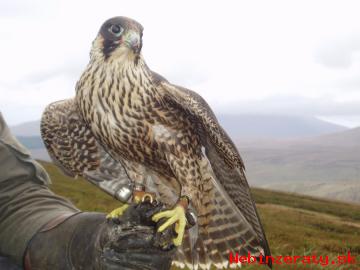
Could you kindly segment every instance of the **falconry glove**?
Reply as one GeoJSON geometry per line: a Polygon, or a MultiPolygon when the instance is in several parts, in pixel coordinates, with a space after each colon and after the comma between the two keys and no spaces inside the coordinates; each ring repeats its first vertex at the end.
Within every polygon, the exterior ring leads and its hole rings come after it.
{"type": "Polygon", "coordinates": [[[157,269],[161,270],[170,269],[174,250],[171,245],[160,247],[159,243],[170,243],[173,236],[168,232],[161,235],[156,233],[155,223],[151,222],[151,216],[156,212],[160,211],[163,205],[155,205],[148,203],[144,203],[130,206],[119,219],[108,221],[103,213],[79,213],[67,219],[63,222],[57,225],[43,228],[32,240],[29,245],[25,258],[25,269],[44,269],[60,270],[73,269],[129,269],[157,269]]]}

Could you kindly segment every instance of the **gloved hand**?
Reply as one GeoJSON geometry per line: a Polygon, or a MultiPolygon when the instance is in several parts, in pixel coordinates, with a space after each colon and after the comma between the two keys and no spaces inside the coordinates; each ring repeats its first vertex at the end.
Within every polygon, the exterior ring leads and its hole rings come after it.
{"type": "Polygon", "coordinates": [[[26,265],[31,265],[29,269],[55,270],[80,269],[146,269],[150,270],[154,269],[165,270],[170,268],[172,257],[175,251],[172,244],[173,230],[167,230],[160,234],[156,232],[157,225],[151,220],[151,216],[159,211],[164,207],[160,204],[151,204],[147,202],[135,205],[130,205],[123,215],[116,220],[106,221],[105,214],[95,213],[81,213],[71,217],[54,228],[44,229],[35,236],[30,243],[27,253],[26,265]]]}

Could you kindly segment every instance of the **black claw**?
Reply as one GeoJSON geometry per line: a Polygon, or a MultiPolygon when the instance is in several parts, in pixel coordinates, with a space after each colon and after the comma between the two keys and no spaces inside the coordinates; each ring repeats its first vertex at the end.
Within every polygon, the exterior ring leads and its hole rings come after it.
{"type": "Polygon", "coordinates": [[[120,225],[120,223],[121,223],[119,218],[111,218],[111,221],[115,224],[120,225]]]}
{"type": "Polygon", "coordinates": [[[154,240],[154,246],[161,248],[163,250],[169,250],[175,247],[173,243],[173,239],[178,235],[175,231],[175,224],[172,225],[168,227],[163,231],[162,232],[158,232],[158,228],[167,221],[167,218],[162,218],[157,222],[156,227],[156,232],[154,240]]]}
{"type": "Polygon", "coordinates": [[[146,211],[145,215],[146,217],[151,219],[153,215],[154,215],[160,212],[164,209],[164,205],[161,203],[156,202],[156,204],[152,204],[153,207],[151,208],[147,211],[146,211]]]}

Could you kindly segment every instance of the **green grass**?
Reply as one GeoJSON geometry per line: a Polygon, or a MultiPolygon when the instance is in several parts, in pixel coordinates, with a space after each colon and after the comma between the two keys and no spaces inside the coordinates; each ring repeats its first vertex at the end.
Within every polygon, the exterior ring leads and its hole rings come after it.
{"type": "MultiPolygon", "coordinates": [[[[315,255],[329,256],[331,260],[350,251],[360,263],[360,205],[356,205],[286,193],[254,188],[252,190],[267,237],[273,255],[315,255]]],[[[107,212],[119,206],[118,202],[83,179],[76,180],[63,176],[61,172],[50,163],[42,163],[51,176],[53,184],[51,188],[54,192],[70,199],[76,206],[85,211],[102,211],[107,212]]],[[[306,267],[299,264],[294,267],[294,265],[274,266],[273,269],[349,269],[353,270],[360,269],[360,265],[334,267],[330,266],[324,267],[312,265],[306,267]]],[[[267,269],[258,265],[244,267],[241,269],[267,269]]]]}
{"type": "Polygon", "coordinates": [[[276,192],[264,189],[257,188],[253,188],[252,193],[257,203],[265,204],[264,203],[270,204],[283,205],[291,207],[304,209],[317,212],[322,213],[333,215],[346,219],[360,221],[360,205],[336,201],[332,201],[327,199],[316,198],[304,195],[301,195],[283,192],[276,192]]]}
{"type": "Polygon", "coordinates": [[[44,167],[51,177],[52,185],[50,186],[51,190],[58,194],[67,198],[71,201],[80,209],[84,211],[96,211],[107,212],[114,209],[119,207],[120,202],[116,200],[90,183],[82,179],[74,179],[70,177],[65,176],[58,168],[53,165],[49,163],[41,162],[44,167]]]}

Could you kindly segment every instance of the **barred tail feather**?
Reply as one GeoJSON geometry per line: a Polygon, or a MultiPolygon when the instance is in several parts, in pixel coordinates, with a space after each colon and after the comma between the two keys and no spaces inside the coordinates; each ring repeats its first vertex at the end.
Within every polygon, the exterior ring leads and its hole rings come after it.
{"type": "Polygon", "coordinates": [[[192,250],[188,239],[189,235],[186,235],[184,242],[175,259],[174,264],[180,267],[187,267],[191,269],[209,269],[214,266],[218,269],[223,269],[234,268],[241,265],[237,264],[229,265],[229,257],[230,253],[239,253],[239,255],[246,255],[250,254],[257,257],[264,253],[261,241],[251,225],[246,219],[224,189],[218,182],[207,159],[204,158],[201,163],[203,183],[211,183],[212,188],[210,204],[208,202],[209,198],[204,191],[204,196],[199,204],[205,206],[198,210],[198,227],[199,232],[197,241],[192,250]]]}

